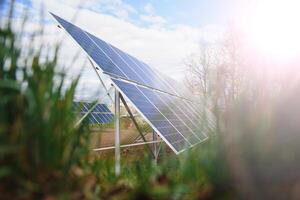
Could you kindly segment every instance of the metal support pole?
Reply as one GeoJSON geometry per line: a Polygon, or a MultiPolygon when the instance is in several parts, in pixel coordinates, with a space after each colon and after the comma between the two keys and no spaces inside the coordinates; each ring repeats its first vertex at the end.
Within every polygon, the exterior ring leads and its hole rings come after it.
{"type": "MultiPolygon", "coordinates": [[[[137,146],[142,145],[157,143],[159,143],[159,144],[163,142],[160,140],[156,141],[152,141],[146,142],[136,143],[130,144],[120,145],[121,148],[125,148],[137,146]]],[[[115,149],[115,146],[110,146],[106,147],[92,149],[97,152],[97,151],[101,151],[115,149]]]]}
{"type": "Polygon", "coordinates": [[[143,140],[146,144],[146,145],[150,152],[153,157],[154,158],[155,158],[155,154],[153,152],[151,148],[152,147],[148,145],[147,142],[147,141],[140,128],[131,111],[124,98],[120,93],[120,98],[122,102],[125,107],[125,108],[130,116],[130,117],[132,120],[140,135],[143,140]]]}
{"type": "Polygon", "coordinates": [[[120,174],[120,98],[119,94],[120,96],[119,90],[118,92],[116,88],[115,91],[115,172],[116,176],[119,176],[120,174]]]}
{"type": "Polygon", "coordinates": [[[98,73],[97,69],[98,71],[98,69],[93,63],[89,57],[88,59],[89,61],[98,77],[101,83],[107,94],[112,102],[113,102],[113,100],[109,92],[109,91],[104,83],[104,82],[101,77],[98,73]]]}
{"type": "MultiPolygon", "coordinates": [[[[155,143],[153,143],[153,150],[155,162],[157,162],[158,154],[157,149],[158,151],[157,147],[157,144],[155,143]]],[[[152,138],[153,141],[157,141],[157,135],[155,131],[153,129],[153,134],[152,132],[153,136],[153,140],[152,138]]]]}
{"type": "MultiPolygon", "coordinates": [[[[136,136],[138,137],[134,137],[136,138],[132,141],[136,142],[144,138],[141,137],[141,135],[136,136]]],[[[147,137],[145,136],[149,133],[147,132],[142,134],[144,135],[142,136],[147,137]]]]}

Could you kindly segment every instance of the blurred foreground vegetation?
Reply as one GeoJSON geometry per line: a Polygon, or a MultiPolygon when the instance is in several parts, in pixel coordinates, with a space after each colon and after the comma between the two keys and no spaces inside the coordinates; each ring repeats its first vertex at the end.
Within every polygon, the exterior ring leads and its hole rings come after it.
{"type": "Polygon", "coordinates": [[[120,177],[115,177],[113,158],[102,157],[90,151],[89,146],[90,131],[84,122],[79,127],[75,127],[76,116],[72,113],[72,103],[78,79],[74,80],[68,89],[63,89],[66,74],[56,72],[59,48],[53,50],[54,55],[41,60],[42,45],[39,52],[21,45],[22,33],[15,34],[10,25],[15,22],[11,19],[1,24],[0,37],[0,199],[148,199],[298,199],[300,195],[300,149],[299,142],[300,118],[298,102],[300,91],[298,76],[291,72],[290,77],[281,82],[286,86],[274,95],[272,90],[264,88],[255,90],[249,95],[245,93],[235,94],[239,97],[225,108],[216,107],[215,112],[219,118],[219,127],[211,137],[209,141],[178,156],[172,154],[164,147],[157,166],[146,151],[137,155],[137,159],[127,159],[122,155],[122,173],[120,177]]]}

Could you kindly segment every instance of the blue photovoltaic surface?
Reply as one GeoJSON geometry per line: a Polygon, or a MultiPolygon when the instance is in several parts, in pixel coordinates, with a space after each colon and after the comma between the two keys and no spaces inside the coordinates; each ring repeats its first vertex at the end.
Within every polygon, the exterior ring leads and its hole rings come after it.
{"type": "Polygon", "coordinates": [[[75,40],[88,54],[99,66],[103,71],[103,72],[112,76],[121,78],[163,91],[167,93],[173,94],[179,96],[183,98],[188,98],[192,95],[186,95],[188,92],[176,81],[171,78],[164,75],[153,69],[146,64],[134,57],[126,53],[110,44],[91,34],[70,23],[63,19],[53,14],[52,14],[55,18],[75,40]]]}
{"type": "MultiPolygon", "coordinates": [[[[164,75],[153,69],[143,62],[108,43],[53,14],[56,19],[99,66],[105,74],[109,75],[120,92],[129,99],[144,118],[149,122],[152,127],[176,153],[178,153],[207,139],[210,129],[216,125],[213,117],[209,111],[190,100],[191,95],[176,81],[168,76],[164,75]]],[[[108,123],[113,119],[113,115],[105,105],[99,104],[93,111],[89,118],[90,123],[108,123]]],[[[82,109],[82,115],[88,111],[88,103],[82,109]]]]}
{"type": "MultiPolygon", "coordinates": [[[[114,116],[105,104],[98,104],[87,117],[89,123],[92,124],[106,124],[112,122],[114,116]]],[[[84,116],[92,107],[93,105],[92,103],[80,102],[73,102],[73,106],[74,112],[78,113],[80,117],[84,116]]]]}
{"type": "Polygon", "coordinates": [[[143,94],[135,85],[131,84],[122,81],[116,80],[112,80],[123,93],[136,107],[141,113],[153,126],[160,135],[173,149],[177,153],[185,149],[191,145],[168,120],[143,94]]]}
{"type": "Polygon", "coordinates": [[[174,147],[176,153],[179,153],[187,148],[195,145],[207,139],[207,134],[209,130],[207,129],[204,117],[198,114],[197,114],[199,110],[192,106],[194,105],[189,105],[189,101],[184,102],[183,100],[175,96],[174,96],[141,86],[119,80],[113,79],[114,83],[124,96],[125,96],[135,105],[137,110],[146,118],[163,138],[168,141],[169,145],[174,147]]]}

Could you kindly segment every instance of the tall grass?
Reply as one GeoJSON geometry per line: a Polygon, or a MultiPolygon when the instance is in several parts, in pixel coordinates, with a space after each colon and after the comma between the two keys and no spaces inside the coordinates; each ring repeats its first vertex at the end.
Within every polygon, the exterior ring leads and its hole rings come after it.
{"type": "Polygon", "coordinates": [[[50,194],[61,191],[68,193],[77,183],[73,182],[72,171],[75,167],[80,165],[81,159],[88,154],[89,131],[84,125],[75,128],[75,117],[72,111],[72,103],[78,79],[74,80],[69,88],[65,90],[63,88],[65,77],[64,73],[56,73],[58,48],[54,49],[54,56],[41,60],[42,45],[39,52],[34,51],[33,47],[20,46],[22,42],[21,34],[15,34],[11,27],[14,19],[12,17],[8,22],[2,25],[0,31],[0,149],[0,193],[2,197],[18,197],[31,198],[46,194],[50,194]]]}

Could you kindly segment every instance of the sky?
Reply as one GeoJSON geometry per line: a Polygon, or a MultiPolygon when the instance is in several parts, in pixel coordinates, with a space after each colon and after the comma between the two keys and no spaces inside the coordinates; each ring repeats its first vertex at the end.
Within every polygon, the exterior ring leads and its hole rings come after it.
{"type": "MultiPolygon", "coordinates": [[[[72,39],[68,36],[66,32],[56,27],[57,23],[50,15],[48,11],[52,12],[88,31],[134,56],[142,60],[151,66],[179,81],[183,80],[185,73],[185,68],[184,61],[189,55],[199,52],[199,47],[201,43],[214,42],[218,40],[221,36],[227,23],[231,21],[235,9],[235,5],[232,0],[152,0],[148,1],[142,0],[53,0],[49,1],[33,0],[17,0],[15,6],[16,18],[21,17],[24,9],[29,11],[29,19],[27,23],[27,31],[37,30],[41,22],[40,17],[43,10],[44,20],[42,21],[45,31],[42,41],[51,47],[59,41],[63,41],[63,45],[61,49],[61,65],[67,68],[67,72],[71,77],[81,74],[81,78],[78,89],[77,98],[82,99],[90,99],[101,96],[103,92],[99,81],[91,66],[86,61],[87,56],[72,39]],[[75,56],[77,61],[72,62],[75,56]]],[[[102,77],[107,81],[107,77],[102,77]]]]}

